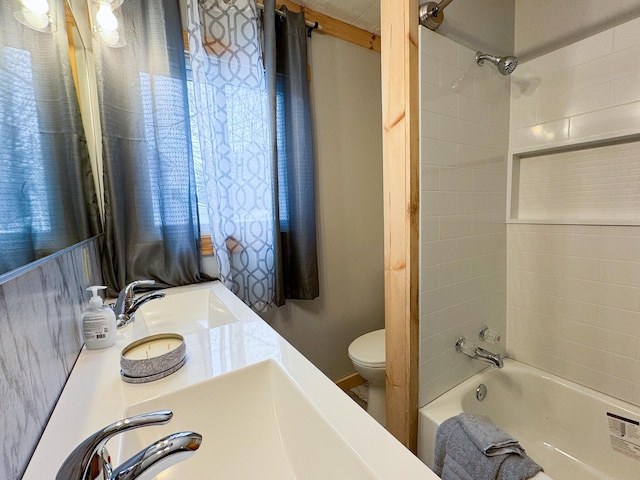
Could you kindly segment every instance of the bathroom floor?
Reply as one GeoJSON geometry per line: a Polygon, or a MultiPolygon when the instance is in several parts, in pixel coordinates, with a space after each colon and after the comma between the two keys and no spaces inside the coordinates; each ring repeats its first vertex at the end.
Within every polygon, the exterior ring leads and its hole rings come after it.
{"type": "Polygon", "coordinates": [[[359,385],[346,392],[354,401],[364,409],[367,410],[368,394],[368,383],[363,384],[359,385]]]}

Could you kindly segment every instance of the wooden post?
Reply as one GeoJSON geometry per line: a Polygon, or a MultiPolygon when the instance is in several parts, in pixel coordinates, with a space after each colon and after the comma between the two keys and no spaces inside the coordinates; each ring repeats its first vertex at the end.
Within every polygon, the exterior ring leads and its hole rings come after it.
{"type": "Polygon", "coordinates": [[[418,0],[381,0],[381,56],[383,129],[385,297],[387,397],[387,429],[415,454],[417,448],[419,313],[418,309],[419,275],[419,103],[418,0]]]}

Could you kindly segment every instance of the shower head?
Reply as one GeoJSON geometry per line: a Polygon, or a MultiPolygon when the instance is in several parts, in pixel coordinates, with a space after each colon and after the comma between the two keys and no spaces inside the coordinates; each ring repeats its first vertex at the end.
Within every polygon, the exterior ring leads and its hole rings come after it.
{"type": "Polygon", "coordinates": [[[478,65],[483,65],[485,59],[496,65],[499,71],[503,75],[510,75],[514,71],[518,64],[518,59],[513,56],[497,57],[492,55],[486,54],[481,53],[479,50],[476,54],[476,61],[478,65]]]}

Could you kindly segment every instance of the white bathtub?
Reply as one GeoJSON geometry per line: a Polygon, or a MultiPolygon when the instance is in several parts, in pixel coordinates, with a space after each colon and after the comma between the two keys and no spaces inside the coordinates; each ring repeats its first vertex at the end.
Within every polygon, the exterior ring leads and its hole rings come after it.
{"type": "MultiPolygon", "coordinates": [[[[419,410],[418,457],[429,466],[433,467],[433,450],[437,427],[445,420],[462,412],[487,415],[502,428],[518,439],[529,455],[544,468],[546,474],[557,480],[591,480],[595,479],[640,480],[640,408],[510,359],[505,359],[503,369],[487,369],[451,390],[419,410]],[[476,389],[481,383],[487,386],[487,396],[482,402],[476,399],[476,389]]],[[[535,479],[545,478],[540,474],[535,479]]]]}

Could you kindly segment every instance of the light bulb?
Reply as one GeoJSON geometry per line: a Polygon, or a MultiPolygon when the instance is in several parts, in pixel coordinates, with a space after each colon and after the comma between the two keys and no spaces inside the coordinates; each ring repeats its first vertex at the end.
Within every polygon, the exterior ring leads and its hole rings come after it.
{"type": "Polygon", "coordinates": [[[96,20],[98,24],[99,24],[103,31],[109,32],[113,32],[117,30],[118,26],[118,21],[111,8],[110,4],[106,3],[101,3],[98,11],[96,14],[96,20]]]}
{"type": "Polygon", "coordinates": [[[49,25],[50,21],[47,15],[40,13],[36,13],[29,11],[23,13],[23,18],[27,21],[27,25],[37,30],[44,30],[49,25]]]}
{"type": "Polygon", "coordinates": [[[115,31],[103,31],[99,32],[100,37],[105,44],[112,47],[118,46],[118,44],[120,41],[120,35],[117,30],[115,31]]]}
{"type": "Polygon", "coordinates": [[[21,23],[32,29],[44,32],[53,32],[57,31],[57,22],[56,18],[57,14],[55,6],[51,6],[48,0],[16,0],[16,9],[13,13],[14,17],[21,23]]]}
{"type": "Polygon", "coordinates": [[[22,4],[26,8],[31,12],[42,15],[46,14],[49,10],[49,5],[47,0],[21,0],[22,4]]]}

